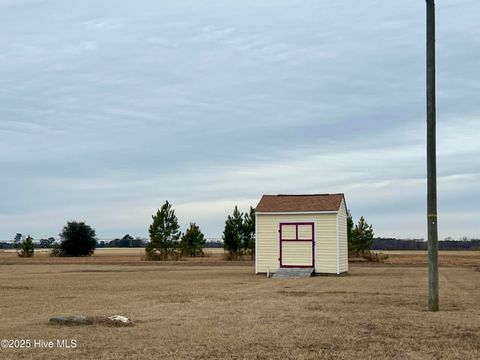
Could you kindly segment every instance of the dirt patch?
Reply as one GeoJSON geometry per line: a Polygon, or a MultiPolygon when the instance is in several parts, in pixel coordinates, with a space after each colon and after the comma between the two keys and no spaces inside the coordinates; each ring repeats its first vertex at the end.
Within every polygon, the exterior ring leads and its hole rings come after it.
{"type": "Polygon", "coordinates": [[[13,285],[11,286],[0,286],[0,290],[30,290],[34,287],[30,286],[19,286],[13,285]]]}
{"type": "Polygon", "coordinates": [[[302,297],[310,295],[314,295],[312,293],[303,291],[290,291],[280,290],[282,291],[277,291],[277,293],[282,295],[296,297],[302,297]]]}

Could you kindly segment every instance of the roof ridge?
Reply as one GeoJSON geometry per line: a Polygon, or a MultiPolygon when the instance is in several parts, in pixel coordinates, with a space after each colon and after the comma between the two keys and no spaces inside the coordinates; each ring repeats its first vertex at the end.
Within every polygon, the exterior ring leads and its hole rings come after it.
{"type": "Polygon", "coordinates": [[[284,197],[291,196],[324,196],[341,195],[345,195],[342,193],[323,193],[321,194],[286,194],[268,195],[271,196],[280,196],[284,197]]]}

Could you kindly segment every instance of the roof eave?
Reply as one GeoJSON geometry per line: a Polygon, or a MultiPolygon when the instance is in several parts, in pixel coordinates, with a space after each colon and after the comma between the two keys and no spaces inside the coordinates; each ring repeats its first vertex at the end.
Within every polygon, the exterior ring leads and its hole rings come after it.
{"type": "Polygon", "coordinates": [[[312,211],[256,211],[257,216],[258,215],[294,215],[313,214],[336,214],[340,211],[338,210],[330,210],[322,211],[314,210],[312,211]]]}

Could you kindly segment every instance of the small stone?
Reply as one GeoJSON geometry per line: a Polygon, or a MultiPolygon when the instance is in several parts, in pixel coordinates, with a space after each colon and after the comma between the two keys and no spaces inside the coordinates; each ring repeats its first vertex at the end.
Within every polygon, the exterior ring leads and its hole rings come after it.
{"type": "Polygon", "coordinates": [[[127,324],[132,322],[131,321],[131,320],[126,317],[119,315],[114,315],[107,318],[110,319],[108,320],[115,322],[119,322],[127,324]]]}

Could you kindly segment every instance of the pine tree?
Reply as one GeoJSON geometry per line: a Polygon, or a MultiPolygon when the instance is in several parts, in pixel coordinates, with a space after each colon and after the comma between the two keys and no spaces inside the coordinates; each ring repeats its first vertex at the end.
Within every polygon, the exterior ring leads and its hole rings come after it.
{"type": "Polygon", "coordinates": [[[362,216],[359,221],[355,227],[352,231],[352,239],[351,244],[352,248],[348,250],[362,255],[369,250],[373,242],[373,237],[374,235],[372,225],[369,225],[365,220],[363,216],[362,216]]]}
{"type": "Polygon", "coordinates": [[[16,234],[12,242],[12,248],[18,248],[21,242],[24,237],[21,233],[16,233],[16,234]]]}
{"type": "Polygon", "coordinates": [[[348,249],[353,252],[353,250],[355,246],[353,243],[354,239],[353,241],[352,233],[354,228],[354,224],[352,216],[349,210],[347,210],[347,233],[348,249]]]}
{"type": "Polygon", "coordinates": [[[178,220],[170,203],[168,201],[158,210],[156,214],[152,216],[153,221],[149,228],[150,240],[146,247],[147,258],[156,259],[164,260],[170,257],[177,255],[178,243],[181,234],[178,220]]]}
{"type": "Polygon", "coordinates": [[[242,248],[243,222],[243,214],[239,211],[237,206],[235,206],[232,216],[228,216],[225,222],[225,226],[223,234],[224,249],[228,251],[231,259],[238,257],[241,253],[242,248]]]}
{"type": "Polygon", "coordinates": [[[243,239],[243,249],[250,253],[252,260],[255,255],[255,209],[251,206],[249,212],[244,214],[242,235],[243,239]]]}
{"type": "Polygon", "coordinates": [[[26,239],[22,241],[21,246],[21,251],[17,254],[21,257],[33,257],[34,253],[34,248],[32,239],[30,235],[28,235],[26,239]]]}
{"type": "Polygon", "coordinates": [[[194,223],[190,223],[190,226],[182,237],[180,245],[183,254],[194,257],[203,255],[203,247],[206,241],[206,240],[198,225],[194,223]]]}

